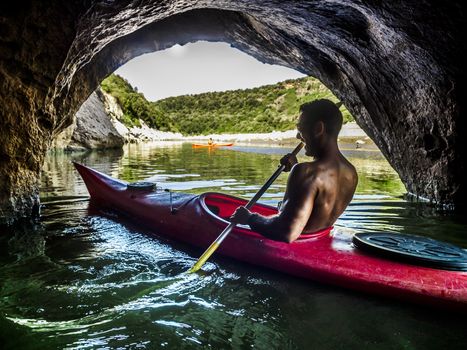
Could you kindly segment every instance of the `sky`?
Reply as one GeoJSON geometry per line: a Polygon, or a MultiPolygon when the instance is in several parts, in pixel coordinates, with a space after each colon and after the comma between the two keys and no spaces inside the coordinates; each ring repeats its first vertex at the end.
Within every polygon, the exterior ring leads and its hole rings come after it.
{"type": "Polygon", "coordinates": [[[137,87],[139,92],[143,93],[148,100],[154,101],[168,97],[189,94],[196,94],[211,91],[220,91],[251,88],[274,83],[285,80],[303,77],[306,76],[292,69],[276,65],[264,64],[239,50],[232,48],[226,43],[195,42],[183,46],[177,45],[165,50],[139,56],[131,60],[114,72],[127,79],[133,87],[137,87]]]}

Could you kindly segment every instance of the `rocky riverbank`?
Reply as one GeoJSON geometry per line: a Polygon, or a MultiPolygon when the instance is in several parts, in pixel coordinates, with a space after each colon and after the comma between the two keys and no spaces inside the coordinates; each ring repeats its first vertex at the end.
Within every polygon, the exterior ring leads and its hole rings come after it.
{"type": "MultiPolygon", "coordinates": [[[[121,123],[123,113],[119,105],[114,97],[99,89],[92,94],[75,115],[75,122],[56,137],[52,145],[53,149],[64,149],[68,151],[76,151],[89,149],[120,148],[126,143],[132,143],[162,141],[193,141],[206,142],[210,138],[219,142],[233,142],[242,144],[272,142],[286,143],[294,141],[297,130],[279,131],[267,133],[223,134],[217,134],[193,136],[186,137],[179,133],[168,132],[152,129],[140,120],[140,127],[128,127],[121,123]]],[[[361,128],[354,121],[344,125],[339,135],[340,142],[355,143],[357,148],[361,145],[372,142],[361,128]]]]}
{"type": "Polygon", "coordinates": [[[56,150],[63,149],[67,151],[78,151],[90,149],[120,148],[126,143],[131,143],[166,140],[179,140],[183,139],[183,135],[179,133],[165,132],[149,128],[144,122],[140,120],[140,127],[135,127],[129,128],[119,121],[122,119],[123,113],[119,105],[114,97],[106,93],[99,88],[94,92],[90,96],[80,108],[74,117],[74,123],[56,136],[52,143],[51,148],[56,150]]]}

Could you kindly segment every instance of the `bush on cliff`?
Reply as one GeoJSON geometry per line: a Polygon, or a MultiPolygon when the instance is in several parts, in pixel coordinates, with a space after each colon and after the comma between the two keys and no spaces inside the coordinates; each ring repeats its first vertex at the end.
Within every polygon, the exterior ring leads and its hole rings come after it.
{"type": "MultiPolygon", "coordinates": [[[[128,126],[138,125],[140,119],[153,128],[165,131],[179,132],[185,135],[193,135],[219,133],[254,133],[289,130],[294,129],[299,106],[303,103],[322,98],[327,98],[337,103],[337,98],[317,79],[310,77],[286,81],[251,89],[204,93],[195,95],[186,95],[167,98],[154,102],[147,101],[144,96],[134,88],[122,77],[112,74],[101,83],[102,89],[116,98],[124,114],[121,121],[128,126]]],[[[344,117],[344,123],[354,119],[344,106],[340,106],[344,117]]]]}

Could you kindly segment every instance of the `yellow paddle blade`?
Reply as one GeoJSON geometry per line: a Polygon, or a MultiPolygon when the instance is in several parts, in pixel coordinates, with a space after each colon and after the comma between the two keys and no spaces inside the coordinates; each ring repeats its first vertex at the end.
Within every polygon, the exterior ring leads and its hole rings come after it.
{"type": "Polygon", "coordinates": [[[204,264],[219,246],[220,244],[215,241],[209,246],[209,247],[201,256],[198,260],[190,270],[188,270],[188,273],[193,273],[198,271],[204,264]]]}

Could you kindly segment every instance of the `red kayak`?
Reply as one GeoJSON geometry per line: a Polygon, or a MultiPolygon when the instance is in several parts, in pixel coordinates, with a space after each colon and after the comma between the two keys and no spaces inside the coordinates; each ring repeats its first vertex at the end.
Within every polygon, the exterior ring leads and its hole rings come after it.
{"type": "Polygon", "coordinates": [[[207,148],[214,147],[222,147],[233,146],[234,143],[222,143],[204,144],[199,144],[193,143],[192,146],[192,148],[204,148],[209,147],[207,148]]]}
{"type": "MultiPolygon", "coordinates": [[[[352,236],[329,228],[313,234],[302,235],[297,241],[289,244],[268,239],[244,226],[237,226],[222,244],[216,253],[249,263],[262,266],[299,277],[370,293],[466,312],[467,308],[467,272],[443,270],[403,263],[372,255],[356,249],[352,242],[352,236]]],[[[84,181],[94,203],[102,207],[110,208],[154,230],[159,234],[199,247],[201,251],[208,247],[229,223],[226,219],[234,212],[237,207],[246,204],[246,200],[219,193],[205,193],[201,195],[194,195],[182,193],[171,193],[149,189],[136,189],[125,182],[108,176],[85,166],[74,163],[84,181]]],[[[271,215],[277,212],[276,208],[257,203],[251,210],[264,215],[271,215]]]]}

